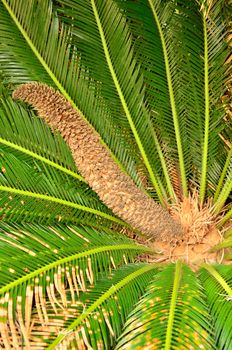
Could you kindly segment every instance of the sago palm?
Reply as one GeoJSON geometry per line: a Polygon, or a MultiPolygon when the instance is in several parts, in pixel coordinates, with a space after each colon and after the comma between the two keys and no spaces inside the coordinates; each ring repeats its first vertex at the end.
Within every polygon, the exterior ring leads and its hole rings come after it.
{"type": "Polygon", "coordinates": [[[230,91],[230,33],[229,2],[221,0],[0,0],[0,67],[1,71],[0,134],[0,285],[0,349],[11,349],[207,349],[231,350],[232,346],[232,250],[231,203],[232,169],[230,91]]]}

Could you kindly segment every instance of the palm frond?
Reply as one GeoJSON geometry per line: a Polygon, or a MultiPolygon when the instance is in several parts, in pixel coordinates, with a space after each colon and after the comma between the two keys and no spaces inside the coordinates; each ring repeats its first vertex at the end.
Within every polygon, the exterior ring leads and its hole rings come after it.
{"type": "Polygon", "coordinates": [[[205,293],[207,297],[207,300],[213,320],[215,329],[215,337],[217,341],[217,345],[219,349],[223,349],[228,350],[231,348],[232,330],[232,291],[231,266],[215,266],[205,265],[201,272],[201,276],[202,283],[205,289],[205,293]]]}
{"type": "Polygon", "coordinates": [[[227,156],[223,143],[218,134],[224,129],[228,129],[222,118],[224,112],[220,99],[229,77],[230,67],[224,64],[229,52],[228,45],[225,40],[227,33],[226,24],[222,15],[223,1],[209,1],[210,8],[205,19],[200,3],[196,1],[187,2],[181,0],[175,3],[169,1],[165,2],[157,0],[153,1],[139,0],[134,7],[133,1],[126,1],[117,0],[129,20],[131,30],[133,34],[136,56],[145,78],[146,88],[145,92],[146,98],[153,111],[153,121],[156,126],[158,134],[163,142],[163,147],[166,152],[165,157],[171,176],[179,177],[179,170],[177,164],[177,150],[175,138],[182,144],[184,165],[187,178],[196,186],[210,192],[216,187],[227,156]],[[173,121],[173,109],[171,105],[170,93],[173,89],[177,121],[179,125],[179,136],[173,121]],[[207,180],[201,181],[205,176],[207,167],[207,180]],[[207,43],[208,52],[203,53],[207,43]],[[210,113],[205,122],[205,114],[210,113]],[[204,22],[206,33],[204,41],[204,22]],[[169,76],[169,87],[167,81],[169,76]],[[207,104],[205,104],[205,93],[207,104]]]}
{"type": "Polygon", "coordinates": [[[85,344],[94,348],[101,347],[101,349],[106,349],[115,344],[115,340],[121,332],[122,326],[129,312],[132,310],[133,306],[138,300],[145,288],[149,280],[157,271],[157,267],[153,265],[141,264],[127,265],[113,273],[107,278],[102,279],[80,299],[84,306],[84,312],[80,313],[76,319],[68,321],[64,332],[56,337],[53,342],[49,344],[48,349],[52,349],[59,344],[68,347],[70,344],[78,346],[77,340],[83,337],[85,344]],[[130,298],[125,297],[129,294],[130,298]],[[80,335],[77,339],[76,334],[80,335]]]}
{"type": "MultiPolygon", "coordinates": [[[[21,331],[23,338],[23,343],[28,344],[30,336],[37,337],[30,333],[37,316],[46,331],[45,325],[55,318],[59,319],[59,311],[78,308],[88,303],[89,294],[98,284],[98,279],[103,280],[99,285],[98,293],[102,293],[105,288],[109,289],[115,281],[113,270],[117,270],[126,263],[132,262],[139,253],[150,251],[146,247],[138,246],[127,238],[112,231],[108,230],[97,231],[92,228],[88,228],[73,226],[68,227],[62,226],[46,227],[38,225],[15,225],[1,224],[0,235],[1,251],[5,252],[1,256],[0,286],[1,302],[1,314],[7,317],[10,322],[6,323],[2,317],[0,322],[1,344],[8,347],[19,343],[21,331]],[[49,315],[50,311],[45,311],[44,306],[48,301],[55,315],[49,315]],[[21,300],[27,294],[27,300],[21,304],[21,300]]],[[[118,280],[126,276],[142,266],[132,265],[126,272],[119,273],[118,280]]],[[[144,287],[134,289],[134,299],[138,297],[144,287]]],[[[152,268],[146,265],[142,270],[145,275],[152,268]]],[[[136,279],[142,272],[131,276],[130,280],[136,279]]],[[[45,341],[41,332],[40,344],[45,341]]],[[[109,299],[111,292],[105,295],[105,300],[109,299]]],[[[148,281],[144,276],[144,286],[148,281]]],[[[117,288],[112,291],[113,295],[117,292],[117,288]]],[[[36,335],[37,324],[34,329],[36,335]]],[[[129,306],[131,308],[133,297],[129,306]]]]}
{"type": "Polygon", "coordinates": [[[215,200],[214,207],[214,213],[218,214],[224,205],[226,201],[229,197],[232,191],[232,156],[231,158],[232,152],[232,148],[228,153],[226,161],[218,183],[217,190],[215,193],[214,202],[215,200]]]}
{"type": "Polygon", "coordinates": [[[222,171],[218,182],[217,187],[214,194],[214,202],[218,200],[218,197],[222,188],[225,178],[227,174],[227,172],[230,167],[230,165],[232,161],[232,147],[228,152],[226,160],[222,171]]]}
{"type": "Polygon", "coordinates": [[[180,118],[178,114],[176,97],[174,91],[178,91],[178,82],[174,80],[175,78],[174,72],[177,68],[175,60],[177,59],[172,46],[174,44],[176,44],[172,42],[171,25],[168,30],[164,30],[167,24],[165,21],[170,22],[170,17],[173,12],[173,4],[169,3],[165,6],[162,5],[160,1],[148,0],[153,16],[153,20],[156,24],[161,42],[164,59],[169,98],[171,110],[173,121],[174,132],[178,156],[179,162],[179,167],[183,193],[186,197],[187,193],[187,188],[186,173],[184,161],[183,144],[182,137],[180,131],[180,118]]]}
{"type": "Polygon", "coordinates": [[[203,1],[201,6],[204,38],[204,81],[205,109],[204,132],[204,140],[202,160],[202,168],[200,194],[203,201],[205,193],[208,179],[210,180],[215,167],[215,162],[218,162],[220,152],[223,152],[223,147],[220,146],[221,142],[219,134],[222,128],[222,118],[225,113],[220,103],[220,98],[223,91],[223,86],[226,90],[226,83],[229,79],[229,72],[228,67],[224,64],[228,54],[227,46],[225,42],[226,30],[225,24],[223,21],[221,12],[224,1],[203,1]]]}
{"type": "Polygon", "coordinates": [[[206,349],[216,349],[210,324],[210,316],[207,311],[207,307],[198,281],[195,275],[187,266],[183,266],[181,262],[177,262],[177,264],[166,267],[163,271],[156,275],[150,284],[145,294],[129,317],[116,349],[125,349],[148,348],[153,346],[167,350],[177,348],[184,348],[195,349],[199,348],[206,349]]]}
{"type": "Polygon", "coordinates": [[[174,185],[176,176],[182,184],[182,188],[178,196],[186,195],[187,191],[187,176],[190,171],[188,134],[186,132],[185,119],[183,113],[183,99],[180,93],[183,79],[180,79],[180,73],[183,69],[183,60],[182,53],[180,49],[181,23],[181,15],[177,16],[177,4],[170,1],[163,2],[158,0],[154,1],[138,1],[137,6],[133,6],[133,2],[129,1],[125,2],[118,0],[124,10],[125,14],[130,20],[130,26],[134,37],[135,53],[143,72],[146,86],[145,93],[146,99],[152,110],[153,123],[157,131],[162,147],[171,179],[174,172],[175,174],[172,180],[174,185]]]}
{"type": "Polygon", "coordinates": [[[218,228],[222,228],[225,224],[231,220],[232,216],[232,205],[230,204],[228,205],[224,208],[224,215],[219,221],[217,225],[218,228]]]}

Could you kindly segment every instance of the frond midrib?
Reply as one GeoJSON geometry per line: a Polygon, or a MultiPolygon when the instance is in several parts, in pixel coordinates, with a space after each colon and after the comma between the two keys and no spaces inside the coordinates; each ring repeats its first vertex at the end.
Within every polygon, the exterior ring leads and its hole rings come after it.
{"type": "Polygon", "coordinates": [[[56,197],[43,194],[19,189],[1,185],[0,187],[0,191],[2,191],[20,195],[48,201],[54,202],[63,205],[71,207],[84,211],[94,214],[107,219],[121,225],[129,227],[131,226],[127,224],[123,221],[109,214],[99,211],[99,210],[88,207],[72,202],[59,198],[56,197]]]}
{"type": "Polygon", "coordinates": [[[61,165],[46,158],[28,149],[17,144],[7,140],[0,137],[0,143],[1,143],[9,147],[26,154],[32,157],[33,158],[37,159],[42,162],[47,164],[67,174],[79,180],[79,181],[86,182],[84,178],[82,176],[67,168],[62,166],[61,165]]]}
{"type": "Polygon", "coordinates": [[[21,277],[14,281],[1,288],[0,289],[0,295],[19,285],[31,279],[52,269],[56,267],[81,258],[85,258],[92,255],[109,251],[124,250],[134,250],[144,252],[155,252],[150,248],[146,248],[148,247],[141,246],[134,244],[119,244],[121,245],[117,245],[103,246],[87,250],[83,252],[66,257],[53,262],[30,273],[22,277],[21,277]]]}
{"type": "Polygon", "coordinates": [[[230,164],[230,161],[232,157],[232,148],[231,148],[228,153],[227,156],[226,161],[225,163],[218,182],[217,187],[215,191],[214,198],[214,202],[216,203],[218,202],[218,198],[221,192],[221,191],[226,174],[230,164]]]}
{"type": "Polygon", "coordinates": [[[206,15],[205,11],[203,11],[202,17],[203,21],[204,39],[204,79],[205,87],[204,85],[205,103],[205,121],[204,140],[203,145],[202,166],[202,174],[201,178],[200,195],[201,201],[203,202],[205,195],[206,188],[207,174],[208,149],[209,135],[209,124],[210,120],[209,103],[209,72],[208,51],[208,38],[207,34],[206,15]]]}
{"type": "Polygon", "coordinates": [[[226,281],[220,274],[212,265],[206,264],[205,263],[201,266],[206,270],[207,270],[210,275],[218,282],[228,295],[230,297],[232,297],[232,289],[226,281]]]}
{"type": "Polygon", "coordinates": [[[180,284],[181,276],[182,264],[180,260],[178,260],[176,264],[174,279],[172,294],[171,298],[169,314],[168,319],[167,329],[166,334],[165,346],[164,350],[171,350],[171,343],[173,328],[174,319],[175,315],[176,303],[177,303],[178,291],[180,284]]]}
{"type": "Polygon", "coordinates": [[[187,197],[187,182],[185,169],[184,158],[181,139],[178,117],[178,114],[174,94],[172,78],[171,79],[170,64],[167,49],[163,32],[159,18],[156,10],[152,0],[148,0],[150,6],[154,17],[155,22],[157,26],[163,50],[165,64],[167,81],[171,107],[172,111],[174,126],[175,130],[177,147],[179,159],[179,163],[181,178],[183,194],[187,197]]]}

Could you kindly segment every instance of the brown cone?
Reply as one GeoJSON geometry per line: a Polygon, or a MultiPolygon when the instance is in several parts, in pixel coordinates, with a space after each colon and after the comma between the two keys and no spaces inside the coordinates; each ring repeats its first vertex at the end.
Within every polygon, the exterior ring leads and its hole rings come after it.
{"type": "Polygon", "coordinates": [[[172,218],[169,213],[138,189],[130,177],[123,173],[116,163],[113,160],[109,152],[102,144],[99,136],[94,129],[90,126],[61,94],[45,84],[35,83],[20,85],[13,93],[14,98],[21,99],[33,105],[38,112],[39,116],[44,118],[47,123],[54,129],[57,129],[61,134],[70,148],[79,171],[103,202],[118,216],[125,221],[141,231],[147,236],[152,239],[158,238],[166,241],[170,241],[176,237],[181,235],[181,228],[172,218]]]}

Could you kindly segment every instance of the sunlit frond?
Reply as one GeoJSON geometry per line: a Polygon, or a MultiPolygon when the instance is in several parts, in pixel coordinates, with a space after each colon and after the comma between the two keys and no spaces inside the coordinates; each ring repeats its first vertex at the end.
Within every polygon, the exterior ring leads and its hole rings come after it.
{"type": "Polygon", "coordinates": [[[210,318],[200,285],[194,273],[187,267],[178,262],[176,265],[170,265],[154,277],[143,297],[129,317],[116,349],[136,349],[137,347],[147,349],[163,348],[168,350],[178,348],[195,349],[199,348],[204,349],[216,349],[210,324],[210,318]]]}

